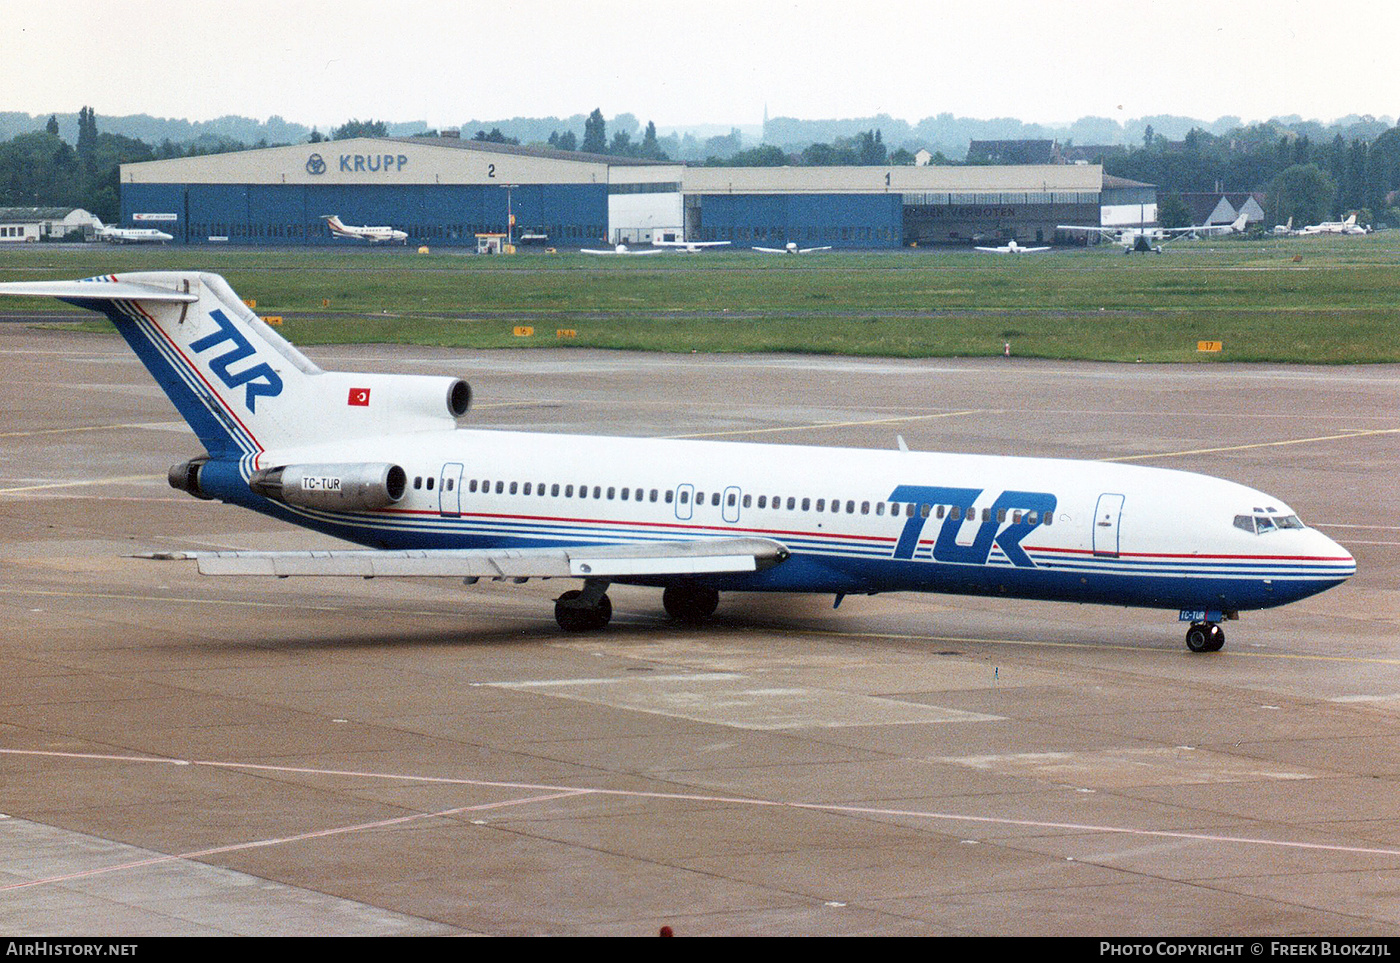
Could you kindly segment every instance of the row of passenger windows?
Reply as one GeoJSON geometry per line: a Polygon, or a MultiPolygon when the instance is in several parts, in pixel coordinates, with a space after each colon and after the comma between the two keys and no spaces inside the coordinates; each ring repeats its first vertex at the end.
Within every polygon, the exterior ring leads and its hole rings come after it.
{"type": "MultiPolygon", "coordinates": [[[[895,502],[793,496],[740,494],[735,491],[708,493],[709,506],[736,507],[808,512],[912,517],[917,513],[922,517],[976,521],[979,512],[972,507],[936,505],[925,503],[895,502]]],[[[464,486],[468,493],[629,501],[689,505],[703,506],[708,494],[702,491],[692,494],[689,488],[666,490],[609,486],[512,482],[469,479],[464,486]]],[[[1010,520],[1015,524],[1053,525],[1053,513],[1000,508],[994,511],[998,525],[1010,520]]],[[[416,476],[413,483],[414,490],[433,490],[436,478],[416,476]]],[[[992,522],[993,508],[985,507],[980,510],[981,522],[992,522]]],[[[444,491],[454,491],[456,479],[449,477],[443,482],[444,491]]]]}

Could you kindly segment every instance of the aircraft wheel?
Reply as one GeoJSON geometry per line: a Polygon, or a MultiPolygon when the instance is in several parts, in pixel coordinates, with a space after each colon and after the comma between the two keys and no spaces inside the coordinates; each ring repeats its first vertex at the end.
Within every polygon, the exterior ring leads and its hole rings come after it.
{"type": "Polygon", "coordinates": [[[1225,640],[1225,635],[1223,630],[1218,624],[1210,623],[1208,631],[1209,638],[1207,651],[1218,651],[1223,647],[1225,640]]]}
{"type": "Polygon", "coordinates": [[[1199,653],[1211,651],[1211,630],[1212,626],[1208,623],[1196,622],[1191,625],[1186,634],[1186,644],[1190,651],[1199,653]]]}
{"type": "Polygon", "coordinates": [[[611,601],[606,594],[601,595],[597,603],[591,607],[574,604],[583,593],[579,590],[570,590],[565,592],[555,602],[555,619],[560,628],[569,632],[580,632],[601,629],[609,623],[612,613],[611,601]]]}
{"type": "Polygon", "coordinates": [[[663,590],[663,605],[668,615],[677,620],[693,624],[701,622],[714,613],[718,604],[719,594],[716,590],[706,587],[690,585],[670,585],[663,590]]]}

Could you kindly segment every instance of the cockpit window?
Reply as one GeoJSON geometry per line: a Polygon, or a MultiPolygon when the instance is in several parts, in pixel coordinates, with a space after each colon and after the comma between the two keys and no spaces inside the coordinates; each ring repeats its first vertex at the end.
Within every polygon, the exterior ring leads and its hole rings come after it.
{"type": "Polygon", "coordinates": [[[1284,529],[1302,529],[1306,527],[1296,515],[1267,515],[1262,513],[1254,515],[1236,515],[1233,522],[1234,526],[1244,531],[1261,535],[1284,529]]]}

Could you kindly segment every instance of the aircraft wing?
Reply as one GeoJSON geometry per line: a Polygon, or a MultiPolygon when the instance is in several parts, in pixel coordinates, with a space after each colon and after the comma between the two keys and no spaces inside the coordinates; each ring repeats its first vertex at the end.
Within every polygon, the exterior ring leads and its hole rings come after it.
{"type": "Polygon", "coordinates": [[[783,254],[788,252],[784,249],[765,247],[755,246],[751,250],[768,253],[776,253],[783,254]]]}
{"type": "Polygon", "coordinates": [[[7,282],[0,286],[0,294],[20,296],[53,297],[70,301],[79,300],[123,300],[192,303],[199,301],[198,294],[148,284],[109,280],[103,276],[84,281],[7,282]]]}
{"type": "Polygon", "coordinates": [[[1091,232],[1106,235],[1117,235],[1123,232],[1121,228],[1079,225],[1057,225],[1055,230],[1070,231],[1078,231],[1091,232]]]}
{"type": "Polygon", "coordinates": [[[833,250],[832,246],[822,246],[816,247],[800,248],[798,253],[806,253],[820,251],[833,250]]]}
{"type": "Polygon", "coordinates": [[[750,572],[770,567],[788,558],[789,550],[777,541],[759,538],[720,538],[696,540],[545,548],[441,550],[345,550],[261,552],[254,551],[162,552],[138,556],[160,560],[194,560],[203,575],[322,576],[383,577],[396,576],[511,579],[542,578],[617,578],[750,572]]]}

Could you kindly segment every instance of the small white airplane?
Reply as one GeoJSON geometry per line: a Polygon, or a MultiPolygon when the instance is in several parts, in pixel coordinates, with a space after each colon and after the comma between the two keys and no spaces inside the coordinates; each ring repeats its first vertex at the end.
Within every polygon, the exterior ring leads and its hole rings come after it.
{"type": "Polygon", "coordinates": [[[634,250],[629,248],[626,244],[620,243],[611,249],[580,249],[580,253],[595,255],[652,255],[664,253],[662,248],[654,248],[634,250]]]}
{"type": "Polygon", "coordinates": [[[656,239],[652,241],[654,247],[673,249],[685,253],[700,253],[706,249],[714,247],[727,246],[731,244],[729,240],[709,241],[705,242],[699,241],[675,240],[656,239]]]}
{"type": "Polygon", "coordinates": [[[1056,230],[1093,233],[1109,238],[1124,249],[1124,254],[1138,253],[1163,253],[1163,244],[1185,237],[1198,237],[1204,235],[1242,233],[1246,229],[1247,215],[1243,212],[1229,225],[1211,225],[1174,228],[1150,227],[1107,227],[1076,225],[1057,225],[1056,230]]]}
{"type": "Polygon", "coordinates": [[[721,591],[822,593],[835,596],[915,591],[1176,609],[1191,651],[1214,651],[1225,641],[1219,623],[1243,610],[1280,606],[1338,585],[1356,572],[1353,556],[1273,496],[1238,483],[1175,470],[1093,461],[872,450],[629,437],[606,437],[462,428],[472,390],[458,377],[323,371],[255,315],[218,274],[171,270],[66,281],[0,282],[0,295],[53,297],[106,314],[189,424],[205,452],[169,468],[170,485],[199,498],[223,501],[367,547],[318,551],[174,551],[149,557],[194,560],[205,575],[434,576],[466,580],[580,579],[583,585],[556,598],[554,616],[563,631],[601,629],[611,618],[611,583],[656,587],[666,612],[681,621],[701,621],[714,612],[721,591]]]}
{"type": "Polygon", "coordinates": [[[1050,249],[1050,246],[1025,247],[1021,246],[1012,238],[1007,245],[998,247],[990,247],[976,246],[975,250],[987,252],[1006,254],[1016,254],[1042,252],[1050,249]]]}
{"type": "Polygon", "coordinates": [[[1368,228],[1357,224],[1357,215],[1353,213],[1349,217],[1342,221],[1323,222],[1319,224],[1306,226],[1293,233],[1301,236],[1309,236],[1321,234],[1362,235],[1368,233],[1368,228]]]}
{"type": "Polygon", "coordinates": [[[1275,236],[1292,236],[1301,232],[1295,231],[1292,226],[1293,220],[1291,215],[1284,224],[1273,226],[1271,233],[1275,236]]]}
{"type": "Polygon", "coordinates": [[[174,239],[171,234],[156,229],[146,228],[127,228],[105,225],[100,220],[96,220],[94,231],[94,239],[114,243],[161,243],[168,242],[174,239]]]}
{"type": "Polygon", "coordinates": [[[783,254],[803,254],[821,251],[833,250],[833,246],[823,246],[802,248],[798,246],[796,242],[790,242],[785,243],[784,248],[775,248],[755,246],[752,249],[759,252],[783,254]]]}
{"type": "Polygon", "coordinates": [[[326,220],[331,233],[336,237],[366,240],[371,243],[400,242],[406,244],[408,236],[406,232],[387,226],[355,226],[345,225],[337,215],[323,215],[321,219],[326,220]]]}

